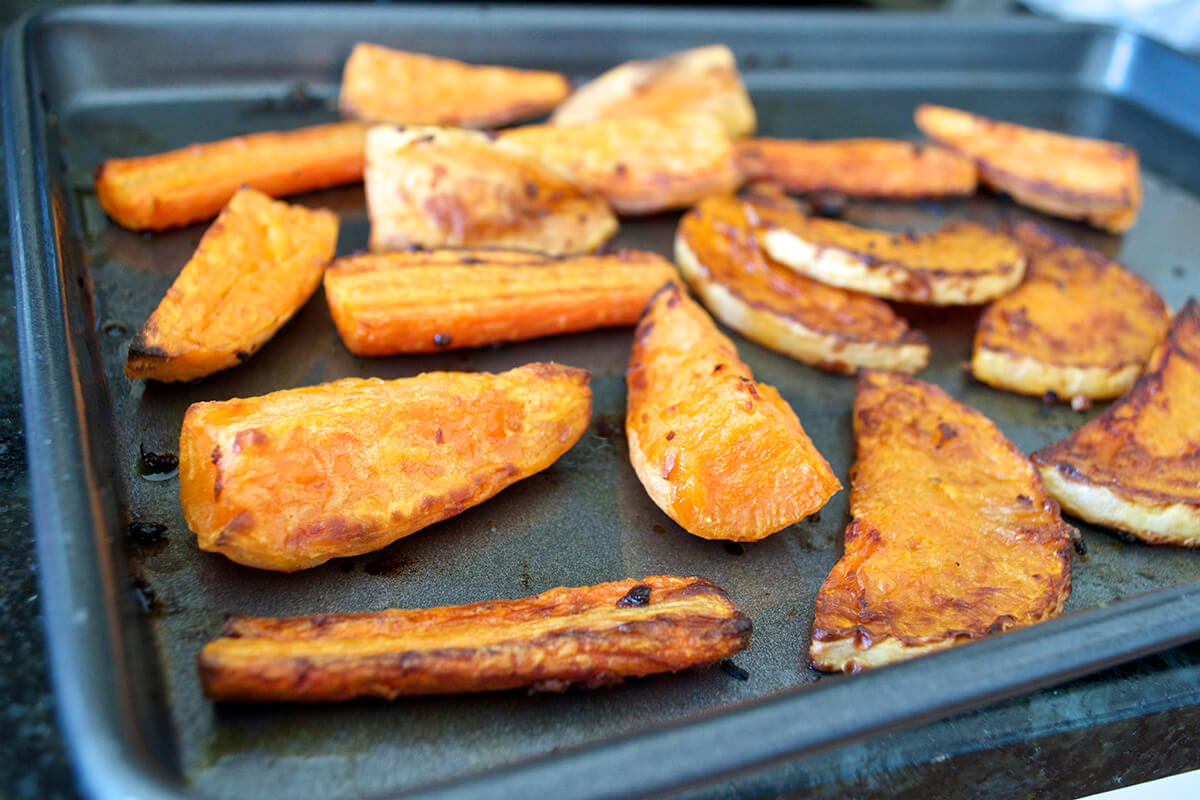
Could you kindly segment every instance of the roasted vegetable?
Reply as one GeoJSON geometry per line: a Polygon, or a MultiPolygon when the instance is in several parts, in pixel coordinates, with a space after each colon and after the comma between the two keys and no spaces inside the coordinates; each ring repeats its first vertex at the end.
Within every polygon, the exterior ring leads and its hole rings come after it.
{"type": "Polygon", "coordinates": [[[651,499],[684,529],[702,538],[747,541],[762,539],[820,509],[841,485],[804,431],[798,418],[774,387],[754,381],[749,368],[739,358],[732,342],[720,333],[702,309],[677,284],[669,284],[652,298],[637,328],[627,381],[628,391],[626,427],[631,463],[651,499]]]}
{"type": "Polygon", "coordinates": [[[443,125],[477,128],[500,126],[549,111],[568,95],[571,83],[560,73],[498,66],[477,66],[454,60],[398,50],[367,43],[358,43],[345,63],[338,108],[344,116],[376,122],[443,125]]]}
{"type": "Polygon", "coordinates": [[[365,179],[371,250],[400,250],[414,245],[429,247],[496,245],[559,254],[591,251],[617,232],[617,221],[604,199],[578,189],[569,175],[524,146],[471,131],[441,128],[378,126],[369,131],[365,179]]]}
{"type": "Polygon", "coordinates": [[[189,527],[197,534],[201,549],[220,552],[240,564],[288,572],[321,564],[331,558],[369,552],[480,503],[516,481],[547,468],[579,439],[591,419],[591,396],[588,372],[559,365],[534,363],[503,373],[428,373],[400,380],[345,379],[317,386],[276,392],[262,397],[192,404],[185,415],[180,444],[180,497],[189,527]]]}
{"type": "Polygon", "coordinates": [[[855,671],[911,658],[1015,627],[1035,623],[1060,612],[1071,588],[1070,555],[1076,532],[1062,521],[1058,506],[1046,494],[1035,469],[984,415],[954,400],[937,387],[903,375],[864,370],[859,375],[853,416],[856,454],[850,503],[853,520],[845,531],[845,552],[818,591],[811,654],[813,666],[826,671],[855,671]]]}
{"type": "Polygon", "coordinates": [[[465,249],[357,255],[336,260],[325,274],[325,289],[333,319],[346,346],[357,355],[379,356],[400,353],[420,353],[542,337],[609,326],[633,325],[653,292],[676,275],[670,264],[654,253],[625,249],[609,255],[585,255],[556,258],[519,250],[465,249]]]}
{"type": "Polygon", "coordinates": [[[1063,440],[1040,449],[1032,456],[1050,492],[1066,511],[1090,522],[1115,528],[1152,543],[1200,547],[1200,305],[1192,298],[1178,314],[1146,374],[1137,380],[1130,393],[1063,440]]]}
{"type": "Polygon", "coordinates": [[[213,218],[231,199],[241,186],[249,186],[275,198],[363,180],[366,127],[359,123],[338,123],[301,128],[293,131],[257,133],[143,157],[105,160],[96,171],[95,184],[98,201],[106,213],[124,227],[136,230],[161,230],[213,218]]]}
{"type": "Polygon", "coordinates": [[[328,210],[313,210],[276,201],[253,189],[241,189],[202,238],[197,249],[156,309],[131,342],[125,367],[127,377],[172,381],[193,380],[244,362],[269,340],[310,297],[320,283],[325,266],[334,255],[338,233],[338,217],[328,210]]]}
{"type": "Polygon", "coordinates": [[[1029,264],[1022,284],[990,305],[981,316],[975,338],[971,370],[977,379],[1001,389],[1037,396],[1052,392],[1060,400],[1110,399],[1124,394],[1140,374],[1155,347],[1161,342],[1170,323],[1170,311],[1150,284],[1100,253],[1069,242],[1027,221],[1011,228],[1029,264]]]}

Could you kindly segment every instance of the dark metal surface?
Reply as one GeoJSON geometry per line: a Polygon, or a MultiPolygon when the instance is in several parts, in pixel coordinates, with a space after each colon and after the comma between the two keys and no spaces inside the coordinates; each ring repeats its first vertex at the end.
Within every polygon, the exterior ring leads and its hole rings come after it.
{"type": "MultiPolygon", "coordinates": [[[[89,790],[101,795],[127,790],[149,797],[184,787],[215,796],[352,797],[394,792],[541,757],[536,766],[487,777],[488,794],[548,789],[567,776],[581,796],[663,790],[941,715],[1188,640],[1200,629],[1196,583],[1113,606],[1114,601],[1196,577],[1195,553],[1130,545],[1086,527],[1090,557],[1076,561],[1068,619],[870,675],[825,679],[804,667],[816,588],[840,553],[847,504],[844,491],[819,516],[757,544],[731,548],[686,535],[651,504],[629,466],[622,432],[628,329],[434,356],[368,360],[349,356],[338,340],[320,294],[247,365],[187,386],[130,383],[121,372],[127,343],[190,255],[205,226],[143,237],[107,222],[91,194],[91,171],[102,158],[156,152],[190,142],[329,120],[341,62],[358,38],[479,61],[561,68],[581,78],[625,59],[721,39],[737,50],[766,135],[913,135],[911,108],[919,101],[941,102],[1044,127],[1121,140],[1142,151],[1147,198],[1142,220],[1119,239],[1064,223],[1049,223],[1120,258],[1154,283],[1173,307],[1200,287],[1200,200],[1200,118],[1164,85],[1196,86],[1198,67],[1137,37],[1031,21],[668,12],[492,9],[206,9],[72,10],[10,32],[6,50],[5,139],[17,264],[23,379],[38,537],[45,605],[65,723],[89,790]],[[430,369],[495,370],[546,358],[591,369],[597,410],[591,430],[557,465],[470,511],[373,554],[289,576],[257,572],[197,550],[179,511],[176,481],[148,482],[135,472],[138,448],[175,451],[182,414],[190,402],[258,394],[350,375],[404,376],[430,369]],[[276,615],[459,603],[657,572],[704,575],[723,585],[756,623],[752,647],[736,661],[751,674],[745,683],[716,670],[636,681],[612,690],[530,698],[518,693],[312,708],[213,707],[198,694],[193,657],[227,612],[276,615]],[[167,542],[139,547],[121,534],[128,518],[167,524],[167,542]],[[583,755],[564,751],[612,740],[583,755]]],[[[905,309],[935,345],[932,365],[922,375],[987,414],[1026,452],[1067,433],[1087,416],[975,385],[963,372],[975,311],[905,309]]],[[[852,453],[849,423],[853,381],[816,371],[735,337],[758,379],[777,385],[845,483],[852,453]]],[[[852,203],[846,218],[869,226],[926,228],[957,218],[1035,217],[1001,199],[986,195],[957,203],[852,203]]],[[[365,246],[366,223],[360,186],[298,198],[342,214],[341,253],[365,246]]],[[[617,243],[669,253],[675,215],[624,223],[617,243]]]]}

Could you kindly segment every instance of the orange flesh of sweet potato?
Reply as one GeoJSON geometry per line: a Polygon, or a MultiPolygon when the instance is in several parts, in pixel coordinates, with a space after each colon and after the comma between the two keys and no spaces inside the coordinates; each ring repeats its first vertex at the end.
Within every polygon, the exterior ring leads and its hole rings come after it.
{"type": "Polygon", "coordinates": [[[755,382],[748,367],[738,357],[732,342],[720,333],[702,309],[674,283],[655,294],[638,325],[627,378],[628,392],[626,426],[631,462],[652,500],[687,531],[703,538],[755,541],[798,521],[821,508],[841,485],[804,431],[797,417],[774,387],[755,382]]]}
{"type": "Polygon", "coordinates": [[[161,230],[213,218],[243,186],[249,186],[275,198],[363,180],[366,126],[360,123],[338,123],[306,127],[292,131],[256,133],[210,143],[194,144],[181,149],[151,156],[107,160],[98,167],[95,182],[98,200],[105,212],[122,226],[135,230],[161,230]]]}
{"type": "Polygon", "coordinates": [[[241,189],[202,238],[197,249],[154,312],[132,340],[125,368],[127,377],[172,381],[192,380],[237,365],[257,351],[305,303],[319,285],[325,266],[335,253],[339,219],[331,211],[309,209],[276,201],[253,189],[241,189]]]}
{"type": "Polygon", "coordinates": [[[469,64],[460,61],[398,50],[367,43],[358,43],[345,64],[338,108],[343,116],[371,121],[401,124],[428,124],[478,128],[499,126],[549,111],[567,96],[571,85],[564,75],[555,72],[469,64]]]}
{"type": "Polygon", "coordinates": [[[709,664],[739,652],[748,645],[752,624],[718,587],[703,579],[652,575],[640,581],[626,580],[578,588],[557,588],[532,597],[418,610],[390,610],[369,614],[334,614],[282,619],[231,617],[218,638],[207,643],[199,655],[198,667],[204,694],[215,700],[252,701],[336,701],[365,696],[384,697],[488,691],[530,686],[535,690],[562,691],[572,684],[593,687],[619,683],[623,678],[678,670],[709,664]]]}
{"type": "Polygon", "coordinates": [[[331,558],[367,553],[482,502],[509,485],[549,466],[575,443],[591,420],[591,395],[587,371],[558,365],[534,363],[503,373],[428,373],[400,380],[350,379],[253,398],[192,404],[185,415],[180,442],[180,497],[189,527],[197,534],[201,549],[221,553],[242,564],[285,572],[316,566],[331,558]]]}
{"type": "Polygon", "coordinates": [[[358,255],[336,260],[325,273],[325,290],[333,318],[345,345],[357,355],[379,356],[400,353],[419,353],[535,338],[608,326],[633,325],[655,289],[676,278],[674,268],[659,255],[626,249],[610,255],[585,255],[556,258],[524,251],[491,249],[465,249],[358,255]]]}

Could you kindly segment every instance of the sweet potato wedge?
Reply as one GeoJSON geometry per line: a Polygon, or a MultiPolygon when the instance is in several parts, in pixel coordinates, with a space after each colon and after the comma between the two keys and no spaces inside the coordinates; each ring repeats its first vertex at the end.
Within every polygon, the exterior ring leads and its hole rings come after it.
{"type": "Polygon", "coordinates": [[[154,312],[131,341],[125,368],[126,376],[167,382],[194,380],[246,361],[302,307],[320,283],[325,266],[334,257],[339,227],[338,216],[324,209],[314,210],[273,200],[257,190],[246,188],[238,192],[203,236],[198,247],[154,312]]]}
{"type": "Polygon", "coordinates": [[[346,117],[382,123],[440,125],[473,128],[497,127],[547,112],[559,104],[570,92],[570,83],[564,75],[555,72],[469,64],[457,60],[398,50],[362,41],[355,46],[345,64],[339,98],[339,111],[346,117]]]}
{"type": "Polygon", "coordinates": [[[675,259],[690,286],[717,318],[752,340],[814,366],[850,375],[857,367],[870,366],[910,373],[923,369],[929,358],[929,344],[920,332],[912,330],[886,303],[874,297],[823,284],[773,262],[762,252],[741,200],[732,196],[709,198],[681,217],[675,239],[675,259]]]}
{"type": "Polygon", "coordinates": [[[1076,532],[1062,521],[1057,504],[1047,496],[1035,468],[984,415],[953,400],[939,388],[914,378],[866,369],[859,373],[853,420],[856,455],[850,501],[852,520],[845,533],[845,553],[817,592],[811,664],[820,670],[849,672],[908,659],[994,633],[1037,622],[1060,613],[1071,589],[1070,555],[1076,532]]]}
{"type": "Polygon", "coordinates": [[[842,486],[802,428],[799,419],[773,386],[755,382],[748,367],[738,357],[735,347],[677,284],[668,284],[652,298],[638,326],[626,381],[628,389],[626,427],[631,463],[651,499],[685,530],[702,538],[753,542],[788,526],[821,508],[842,486]]]}
{"type": "Polygon", "coordinates": [[[852,196],[902,199],[970,195],[976,191],[977,170],[971,160],[944,148],[899,140],[868,138],[821,140],[752,138],[738,141],[734,146],[738,165],[746,179],[771,181],[792,192],[803,193],[829,190],[852,196]]]}
{"type": "Polygon", "coordinates": [[[1200,547],[1200,331],[1200,305],[1192,298],[1179,312],[1146,374],[1138,379],[1129,393],[1067,438],[1033,453],[1033,458],[1052,496],[1070,513],[1090,522],[1118,529],[1150,543],[1200,547]]]}
{"type": "Polygon", "coordinates": [[[1010,229],[1027,258],[1028,268],[1022,284],[984,309],[976,332],[971,369],[976,378],[998,388],[1039,397],[1052,391],[1059,400],[1110,399],[1124,394],[1141,373],[1156,346],[1160,344],[1170,324],[1170,310],[1150,284],[1101,253],[1074,244],[1034,224],[1023,221],[1010,229]]]}
{"type": "Polygon", "coordinates": [[[369,356],[428,352],[549,336],[610,326],[633,325],[653,292],[677,276],[670,264],[654,253],[625,249],[609,255],[582,255],[556,258],[519,250],[463,249],[356,255],[336,260],[325,273],[325,290],[332,316],[344,343],[355,354],[369,356]]]}
{"type": "Polygon", "coordinates": [[[502,133],[502,139],[522,144],[564,168],[584,190],[603,195],[617,212],[624,215],[648,214],[692,205],[706,196],[734,191],[742,179],[733,158],[733,146],[720,120],[709,114],[681,113],[658,116],[608,119],[572,124],[522,126],[502,133]]]}
{"type": "Polygon", "coordinates": [[[376,126],[368,132],[365,183],[372,251],[399,250],[415,245],[429,248],[488,245],[521,248],[558,255],[591,251],[615,234],[618,222],[603,198],[583,192],[565,172],[522,145],[495,139],[479,132],[445,128],[376,126]]]}
{"type": "Polygon", "coordinates": [[[400,380],[348,379],[246,399],[192,404],[185,415],[180,442],[180,498],[189,527],[197,534],[201,549],[222,553],[236,562],[265,569],[292,571],[315,566],[332,558],[369,552],[476,505],[518,480],[545,469],[574,444],[590,422],[591,396],[587,371],[558,365],[534,363],[502,373],[428,373],[400,380]]]}
{"type": "Polygon", "coordinates": [[[550,120],[555,124],[574,124],[593,120],[651,116],[681,112],[699,112],[712,114],[721,120],[730,136],[739,137],[753,134],[756,127],[756,115],[738,71],[734,54],[724,45],[715,44],[677,52],[656,59],[628,61],[577,88],[554,112],[550,120]]]}
{"type": "Polygon", "coordinates": [[[1136,221],[1142,195],[1137,153],[1132,148],[1113,142],[1068,135],[996,120],[953,108],[924,104],[915,109],[916,126],[933,141],[976,161],[981,182],[1011,195],[1018,202],[1051,215],[1083,221],[1116,234],[1129,229],[1136,221]]]}
{"type": "Polygon", "coordinates": [[[279,619],[234,616],[227,620],[220,635],[206,644],[199,655],[198,668],[204,695],[216,701],[339,701],[366,696],[393,699],[399,696],[477,692],[529,687],[531,691],[563,691],[573,684],[590,688],[620,683],[624,678],[675,671],[713,663],[743,650],[749,643],[752,625],[719,587],[696,577],[650,576],[641,581],[625,580],[577,588],[556,588],[532,597],[417,610],[390,610],[367,614],[335,614],[279,619]]]}
{"type": "Polygon", "coordinates": [[[249,186],[275,198],[363,180],[366,125],[350,122],[312,126],[290,131],[257,133],[188,147],[150,156],[106,160],[97,168],[95,183],[98,201],[105,212],[126,229],[156,231],[214,218],[242,186],[249,186]]]}

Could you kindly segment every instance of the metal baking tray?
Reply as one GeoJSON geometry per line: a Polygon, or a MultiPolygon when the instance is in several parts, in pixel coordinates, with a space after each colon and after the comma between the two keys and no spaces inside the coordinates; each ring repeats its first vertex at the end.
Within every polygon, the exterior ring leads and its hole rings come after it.
{"type": "MultiPolygon", "coordinates": [[[[919,101],[940,102],[1034,125],[1128,142],[1142,153],[1147,198],[1140,222],[1120,239],[1061,222],[1042,221],[1120,258],[1154,283],[1174,308],[1200,287],[1200,108],[1194,101],[1200,66],[1135,34],[1031,19],[592,8],[271,6],[261,7],[94,7],[60,10],[25,18],[6,33],[2,100],[24,403],[43,605],[62,722],[83,788],[92,797],[525,797],[618,797],[688,791],[704,796],[730,791],[727,778],[1036,689],[1200,637],[1200,586],[1194,552],[1135,545],[1081,524],[1090,555],[1074,562],[1074,593],[1061,619],[871,673],[832,678],[805,667],[816,588],[840,554],[848,494],[840,493],[819,515],[756,544],[735,547],[685,534],[651,504],[631,470],[622,433],[628,328],[431,356],[371,360],[352,357],[338,341],[321,292],[247,365],[180,387],[127,381],[121,369],[128,342],[194,249],[204,224],[152,236],[132,233],[107,221],[96,203],[90,176],[101,158],[157,152],[196,141],[330,120],[343,58],[359,39],[480,62],[560,69],[582,79],[626,59],[722,40],[736,50],[766,136],[916,136],[910,113],[919,101]],[[559,463],[474,509],[379,551],[291,576],[258,572],[197,549],[180,513],[176,481],[150,482],[137,473],[138,450],[175,451],[182,414],[190,402],[258,394],[350,375],[405,376],[432,369],[494,370],[545,358],[591,369],[596,413],[589,432],[559,463]],[[193,658],[227,612],[282,615],[461,603],[660,572],[703,575],[717,581],[755,621],[753,643],[735,662],[750,674],[744,682],[718,669],[636,680],[612,689],[532,696],[518,692],[326,706],[214,706],[200,697],[193,658]],[[166,524],[167,541],[141,546],[124,534],[130,519],[166,524]]],[[[976,385],[962,370],[977,311],[902,309],[933,341],[933,362],[922,375],[988,415],[1026,452],[1064,435],[1089,416],[976,385]]],[[[734,336],[757,378],[778,386],[845,484],[850,464],[852,380],[814,370],[734,336]]],[[[851,202],[849,220],[896,229],[933,227],[949,220],[1038,217],[987,193],[963,201],[911,203],[851,202]]],[[[368,230],[360,186],[297,198],[342,214],[341,253],[364,247],[368,230]]],[[[624,221],[617,243],[668,253],[677,215],[624,221]]]]}

